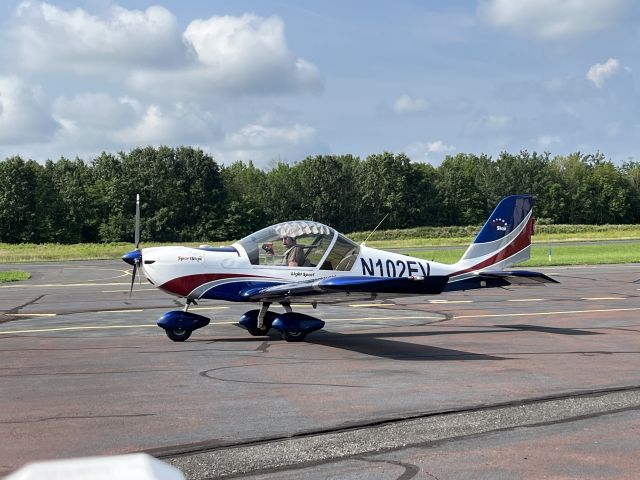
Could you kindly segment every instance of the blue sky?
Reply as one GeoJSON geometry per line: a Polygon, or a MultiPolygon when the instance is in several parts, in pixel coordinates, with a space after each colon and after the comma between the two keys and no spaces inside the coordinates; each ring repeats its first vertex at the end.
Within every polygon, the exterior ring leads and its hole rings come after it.
{"type": "Polygon", "coordinates": [[[259,1],[54,1],[5,1],[0,11],[0,158],[17,154],[40,161],[78,155],[87,160],[103,151],[115,152],[143,145],[194,145],[202,148],[223,163],[250,159],[265,167],[277,160],[298,161],[309,155],[352,153],[361,156],[384,151],[405,152],[414,160],[439,164],[445,155],[461,152],[496,154],[502,151],[601,152],[618,164],[630,158],[640,160],[637,139],[640,133],[638,82],[640,39],[640,4],[631,0],[518,0],[354,2],[259,1]]]}

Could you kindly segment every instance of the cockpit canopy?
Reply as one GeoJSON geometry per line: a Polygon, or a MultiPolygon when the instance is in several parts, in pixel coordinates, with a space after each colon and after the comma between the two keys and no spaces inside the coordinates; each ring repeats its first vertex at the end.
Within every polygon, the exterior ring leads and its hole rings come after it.
{"type": "Polygon", "coordinates": [[[293,239],[296,247],[302,248],[304,260],[298,265],[304,267],[319,268],[323,270],[350,270],[359,253],[359,246],[335,230],[321,223],[309,221],[291,221],[277,224],[263,229],[248,236],[237,242],[247,253],[250,261],[253,265],[272,266],[286,266],[286,253],[290,247],[284,245],[283,238],[288,237],[293,239]]]}

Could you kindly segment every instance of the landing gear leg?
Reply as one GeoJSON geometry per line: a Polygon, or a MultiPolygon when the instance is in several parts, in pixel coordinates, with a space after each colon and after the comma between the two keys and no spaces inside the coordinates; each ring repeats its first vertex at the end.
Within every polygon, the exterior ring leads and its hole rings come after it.
{"type": "Polygon", "coordinates": [[[189,299],[189,297],[186,301],[183,311],[186,312],[187,312],[189,307],[192,303],[195,305],[197,305],[197,302],[193,299],[189,299]]]}
{"type": "Polygon", "coordinates": [[[259,314],[258,315],[256,326],[257,330],[265,334],[268,330],[268,328],[265,328],[264,321],[269,308],[271,304],[270,302],[262,302],[259,314]]]}

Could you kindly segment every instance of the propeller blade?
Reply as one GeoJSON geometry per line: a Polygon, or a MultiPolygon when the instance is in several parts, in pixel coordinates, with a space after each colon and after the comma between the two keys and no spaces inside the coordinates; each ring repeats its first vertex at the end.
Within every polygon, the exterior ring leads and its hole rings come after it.
{"type": "Polygon", "coordinates": [[[130,297],[131,299],[134,284],[137,271],[137,267],[138,263],[136,260],[133,265],[132,280],[131,279],[130,293],[130,297]]]}
{"type": "Polygon", "coordinates": [[[140,196],[138,193],[136,196],[136,202],[135,225],[135,238],[134,242],[135,246],[135,250],[139,248],[140,240],[140,196]]]}

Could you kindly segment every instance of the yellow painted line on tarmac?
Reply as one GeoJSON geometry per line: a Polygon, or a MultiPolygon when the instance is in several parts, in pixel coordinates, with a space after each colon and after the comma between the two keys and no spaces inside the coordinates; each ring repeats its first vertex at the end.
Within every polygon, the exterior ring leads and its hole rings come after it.
{"type": "Polygon", "coordinates": [[[529,299],[514,299],[506,300],[509,302],[534,302],[545,301],[545,299],[541,298],[533,298],[529,299]]]}
{"type": "MultiPolygon", "coordinates": [[[[544,312],[516,313],[488,314],[466,315],[455,316],[451,319],[464,319],[489,318],[539,316],[580,314],[591,313],[602,313],[623,312],[640,311],[640,307],[632,308],[595,309],[589,310],[571,310],[544,312]]],[[[146,324],[144,325],[122,325],[62,327],[35,329],[4,331],[0,331],[0,335],[28,333],[40,333],[66,331],[97,330],[102,329],[150,328],[158,326],[155,324],[146,324]]],[[[325,322],[336,322],[343,321],[358,322],[392,320],[441,320],[443,316],[379,316],[381,317],[335,318],[325,318],[325,322]]],[[[236,324],[238,321],[224,320],[212,323],[212,325],[225,324],[236,324]]]]}
{"type": "Polygon", "coordinates": [[[148,324],[144,325],[122,325],[100,326],[87,326],[65,327],[61,327],[42,329],[15,330],[11,331],[0,331],[0,335],[31,333],[43,333],[65,331],[95,330],[106,329],[116,329],[141,328],[158,327],[154,324],[148,324]]]}
{"type": "Polygon", "coordinates": [[[390,306],[394,306],[397,304],[391,303],[379,303],[377,304],[350,304],[347,306],[352,307],[360,308],[365,307],[373,307],[390,306]]]}
{"type": "Polygon", "coordinates": [[[91,312],[92,313],[135,313],[144,312],[144,310],[142,309],[122,309],[118,310],[106,310],[91,312]]]}
{"type": "Polygon", "coordinates": [[[214,307],[191,307],[190,306],[189,311],[198,311],[215,310],[219,310],[228,309],[231,307],[227,306],[216,306],[214,307]]]}
{"type": "Polygon", "coordinates": [[[122,282],[112,283],[83,283],[61,284],[24,284],[6,285],[0,286],[0,289],[9,288],[36,288],[45,287],[50,288],[55,287],[64,288],[75,287],[98,286],[102,287],[113,286],[119,286],[128,285],[130,283],[122,282]]]}
{"type": "Polygon", "coordinates": [[[481,318],[508,317],[531,316],[565,315],[574,314],[597,313],[626,312],[624,311],[640,311],[640,307],[634,308],[625,308],[603,309],[581,310],[558,311],[546,312],[515,313],[493,314],[463,315],[453,317],[453,319],[464,319],[481,318]]]}
{"type": "Polygon", "coordinates": [[[356,322],[361,321],[390,320],[417,320],[438,319],[442,319],[444,316],[389,316],[387,317],[370,317],[348,318],[325,318],[324,320],[328,322],[335,321],[352,321],[356,322]]]}
{"type": "MultiPolygon", "coordinates": [[[[161,291],[155,288],[144,288],[146,289],[137,288],[136,289],[134,285],[133,293],[144,292],[159,292],[161,291]]],[[[124,290],[104,290],[100,293],[128,293],[130,292],[129,288],[124,290]]]]}
{"type": "Polygon", "coordinates": [[[583,300],[588,300],[592,301],[605,300],[624,300],[627,298],[623,297],[584,297],[580,299],[583,300]]]}
{"type": "Polygon", "coordinates": [[[428,303],[441,304],[450,304],[469,303],[473,303],[473,301],[471,300],[429,300],[428,303]]]}
{"type": "Polygon", "coordinates": [[[35,317],[52,317],[58,315],[55,313],[5,313],[5,315],[10,316],[16,316],[35,317]]]}

